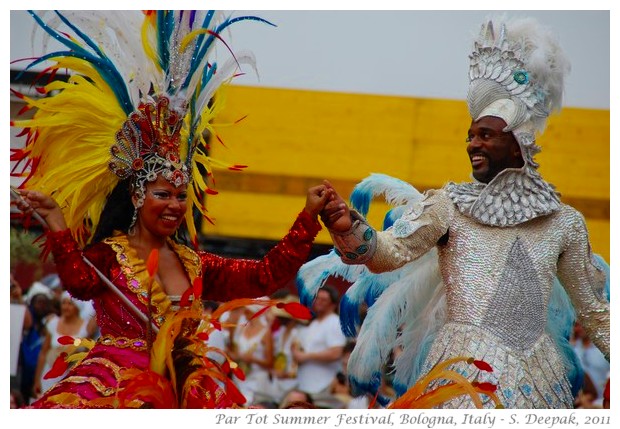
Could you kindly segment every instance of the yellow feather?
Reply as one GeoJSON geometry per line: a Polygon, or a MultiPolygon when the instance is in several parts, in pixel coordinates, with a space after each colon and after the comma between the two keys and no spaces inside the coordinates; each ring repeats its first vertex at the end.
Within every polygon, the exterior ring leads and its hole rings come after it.
{"type": "Polygon", "coordinates": [[[48,401],[67,406],[74,405],[79,405],[82,401],[80,397],[72,393],[64,392],[59,394],[48,397],[48,401]]]}
{"type": "Polygon", "coordinates": [[[145,52],[159,71],[163,71],[162,70],[155,52],[153,46],[155,43],[154,29],[154,25],[151,19],[146,15],[141,29],[143,48],[145,52]]]}
{"type": "Polygon", "coordinates": [[[187,46],[193,39],[202,34],[208,34],[211,32],[207,29],[204,28],[200,29],[194,30],[186,35],[182,40],[180,46],[180,52],[184,52],[187,47],[187,46]]]}
{"type": "Polygon", "coordinates": [[[485,395],[489,397],[496,404],[496,408],[503,408],[497,396],[492,392],[485,391],[474,385],[465,377],[454,371],[445,368],[455,363],[463,361],[468,361],[472,358],[464,357],[456,357],[437,363],[428,374],[419,380],[403,395],[391,404],[390,408],[431,408],[439,405],[459,396],[467,394],[472,400],[474,404],[477,408],[484,408],[480,396],[485,395]],[[437,387],[430,391],[424,392],[430,383],[439,380],[448,380],[452,382],[437,387]]]}
{"type": "Polygon", "coordinates": [[[91,81],[81,76],[72,76],[68,83],[56,81],[47,85],[47,91],[60,91],[55,95],[38,100],[24,99],[27,103],[37,109],[32,119],[16,122],[15,126],[30,128],[37,131],[38,137],[34,144],[27,148],[33,158],[41,158],[36,174],[28,181],[27,186],[52,195],[62,208],[68,226],[81,244],[85,244],[77,233],[82,229],[84,219],[90,219],[96,227],[107,195],[118,182],[118,178],[110,172],[105,161],[110,158],[109,149],[114,140],[115,133],[127,118],[112,91],[89,64],[82,60],[71,58],[60,58],[57,64],[85,74],[91,81]]]}

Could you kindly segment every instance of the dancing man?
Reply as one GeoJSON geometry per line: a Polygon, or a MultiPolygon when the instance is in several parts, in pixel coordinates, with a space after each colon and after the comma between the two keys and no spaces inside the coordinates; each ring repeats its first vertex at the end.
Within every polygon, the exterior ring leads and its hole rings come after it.
{"type": "MultiPolygon", "coordinates": [[[[441,189],[427,191],[422,199],[413,205],[387,231],[377,232],[357,212],[350,210],[337,193],[321,214],[344,264],[364,264],[374,273],[395,270],[436,249],[445,295],[446,321],[438,328],[420,372],[423,376],[439,362],[450,358],[468,356],[487,362],[494,371],[486,372],[460,362],[449,367],[470,380],[491,385],[506,408],[573,408],[570,377],[571,368],[555,338],[546,330],[550,300],[557,275],[575,308],[577,316],[593,341],[609,360],[609,305],[604,292],[606,278],[601,266],[592,253],[583,216],[573,208],[561,202],[555,189],[541,177],[533,157],[540,149],[536,143],[536,135],[542,132],[549,114],[561,107],[564,77],[569,68],[568,62],[551,33],[532,19],[506,21],[490,21],[484,24],[470,56],[468,105],[472,120],[467,135],[467,154],[471,163],[474,181],[467,183],[449,183],[441,189]]],[[[414,374],[412,355],[403,352],[396,363],[397,373],[414,374]],[[408,372],[398,370],[409,366],[408,372]]],[[[463,408],[474,406],[468,395],[445,402],[444,407],[463,408]]],[[[407,326],[394,326],[405,329],[402,342],[407,343],[407,326]]],[[[417,380],[405,380],[409,387],[417,380]]],[[[496,406],[489,400],[484,406],[496,406]]]]}

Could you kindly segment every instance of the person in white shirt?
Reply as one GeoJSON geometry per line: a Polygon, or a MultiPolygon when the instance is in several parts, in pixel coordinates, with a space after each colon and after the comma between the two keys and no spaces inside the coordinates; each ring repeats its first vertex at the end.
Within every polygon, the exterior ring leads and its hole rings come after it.
{"type": "Polygon", "coordinates": [[[341,359],[346,342],[346,338],[342,332],[339,319],[336,311],[339,301],[339,295],[336,289],[329,286],[324,286],[319,289],[313,304],[313,311],[316,317],[309,325],[301,331],[298,344],[294,344],[292,348],[293,357],[298,365],[298,388],[311,394],[318,406],[326,406],[332,408],[338,408],[333,403],[333,396],[330,392],[331,382],[341,368],[341,359]]]}

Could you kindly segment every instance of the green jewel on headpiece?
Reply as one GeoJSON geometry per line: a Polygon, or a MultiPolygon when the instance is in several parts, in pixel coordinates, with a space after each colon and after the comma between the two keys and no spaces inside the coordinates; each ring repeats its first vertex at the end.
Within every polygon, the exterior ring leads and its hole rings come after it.
{"type": "Polygon", "coordinates": [[[516,70],[513,76],[514,80],[519,84],[527,84],[529,81],[529,76],[527,72],[527,71],[522,70],[518,70],[517,72],[516,70]]]}

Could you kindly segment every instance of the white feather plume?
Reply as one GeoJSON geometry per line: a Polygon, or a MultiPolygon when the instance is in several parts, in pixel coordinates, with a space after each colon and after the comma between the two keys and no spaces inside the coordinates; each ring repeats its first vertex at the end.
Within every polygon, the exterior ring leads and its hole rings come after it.
{"type": "MultiPolygon", "coordinates": [[[[531,74],[531,78],[545,94],[545,106],[548,112],[558,111],[561,109],[565,84],[564,80],[570,70],[570,62],[560,46],[556,37],[549,28],[542,25],[533,18],[512,19],[506,22],[507,37],[512,39],[521,40],[525,52],[526,68],[531,74]]],[[[539,131],[544,130],[545,121],[539,121],[535,124],[539,131]]]]}
{"type": "Polygon", "coordinates": [[[351,201],[353,206],[360,211],[363,215],[367,214],[369,204],[372,198],[382,195],[385,197],[385,201],[390,204],[396,206],[410,203],[421,199],[423,195],[409,183],[387,175],[378,173],[373,173],[361,181],[354,189],[351,195],[351,201]]]}
{"type": "Polygon", "coordinates": [[[410,367],[415,362],[424,333],[435,332],[444,321],[440,319],[426,319],[426,314],[439,314],[445,311],[445,293],[443,289],[437,259],[437,251],[433,249],[422,257],[400,268],[400,278],[388,287],[369,309],[356,341],[356,346],[349,360],[348,371],[353,385],[363,390],[373,388],[377,375],[381,373],[395,347],[402,347],[404,352],[410,357],[406,363],[396,368],[398,379],[409,378],[414,369],[410,367]],[[419,325],[412,327],[413,320],[419,325]]]}

